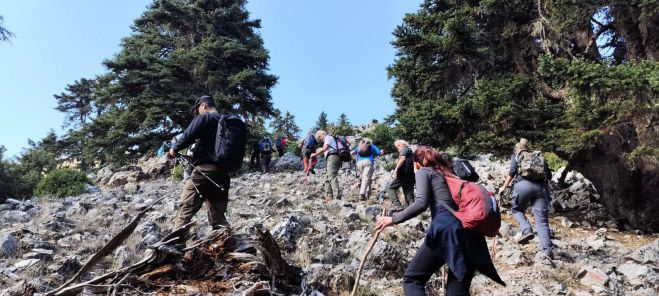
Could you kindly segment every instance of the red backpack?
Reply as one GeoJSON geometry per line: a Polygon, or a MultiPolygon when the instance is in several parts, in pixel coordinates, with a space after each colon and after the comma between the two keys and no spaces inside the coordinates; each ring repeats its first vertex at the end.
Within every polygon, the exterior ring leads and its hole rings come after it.
{"type": "Polygon", "coordinates": [[[457,212],[445,205],[462,223],[463,227],[467,229],[473,229],[489,237],[496,236],[501,225],[501,215],[497,204],[496,197],[484,187],[481,185],[463,180],[451,175],[445,177],[448,186],[454,201],[458,206],[457,212]]]}

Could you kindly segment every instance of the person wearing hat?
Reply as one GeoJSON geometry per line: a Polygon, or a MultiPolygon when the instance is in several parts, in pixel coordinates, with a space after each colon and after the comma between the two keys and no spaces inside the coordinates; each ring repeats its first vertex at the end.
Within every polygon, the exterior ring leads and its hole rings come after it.
{"type": "Polygon", "coordinates": [[[229,225],[225,215],[228,204],[228,193],[230,185],[230,176],[222,172],[212,158],[216,137],[218,123],[221,117],[216,108],[215,102],[211,96],[201,96],[195,100],[195,104],[190,112],[195,116],[176,143],[171,148],[168,154],[172,157],[177,157],[179,151],[195,144],[193,154],[189,161],[194,168],[190,178],[183,186],[181,194],[181,205],[175,223],[175,229],[190,222],[196,213],[200,210],[201,206],[205,204],[210,225],[214,229],[229,225]]]}

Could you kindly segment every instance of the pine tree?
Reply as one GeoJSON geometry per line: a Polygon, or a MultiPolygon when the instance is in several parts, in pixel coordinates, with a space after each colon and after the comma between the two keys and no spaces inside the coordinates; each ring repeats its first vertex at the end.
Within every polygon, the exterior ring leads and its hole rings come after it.
{"type": "Polygon", "coordinates": [[[353,135],[354,131],[352,126],[349,121],[346,114],[342,113],[339,117],[336,126],[333,127],[332,132],[333,135],[339,135],[344,136],[353,135]]]}
{"type": "Polygon", "coordinates": [[[314,127],[314,130],[321,130],[328,131],[328,125],[329,123],[327,117],[327,115],[323,110],[320,114],[314,127]]]}
{"type": "Polygon", "coordinates": [[[54,96],[57,101],[57,105],[56,110],[66,113],[65,126],[70,126],[79,127],[87,123],[88,117],[94,112],[93,103],[95,96],[96,80],[92,80],[83,78],[79,81],[75,81],[73,84],[67,85],[66,92],[54,96]]]}
{"type": "Polygon", "coordinates": [[[260,21],[251,19],[245,8],[245,0],[157,0],[134,22],[132,34],[122,40],[120,53],[103,63],[109,71],[97,79],[96,100],[97,116],[85,126],[85,133],[92,138],[85,144],[91,146],[97,158],[109,162],[125,162],[156,150],[163,141],[170,139],[188,125],[192,118],[189,112],[195,98],[201,95],[211,95],[216,101],[219,111],[237,113],[248,119],[258,116],[270,116],[273,112],[270,90],[276,83],[277,77],[268,73],[269,55],[258,32],[260,21]]]}
{"type": "Polygon", "coordinates": [[[0,41],[7,41],[11,38],[14,37],[14,34],[6,29],[2,24],[4,19],[3,20],[3,16],[0,15],[0,41]]]}
{"type": "Polygon", "coordinates": [[[295,122],[295,117],[288,111],[282,116],[280,110],[276,110],[271,122],[270,125],[274,134],[278,136],[286,136],[290,140],[295,141],[300,133],[300,129],[295,122]]]}

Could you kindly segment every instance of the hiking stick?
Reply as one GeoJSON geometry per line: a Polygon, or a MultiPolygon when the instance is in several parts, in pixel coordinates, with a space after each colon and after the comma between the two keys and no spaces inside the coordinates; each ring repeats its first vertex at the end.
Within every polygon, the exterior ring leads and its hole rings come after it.
{"type": "MultiPolygon", "coordinates": [[[[495,235],[495,238],[494,236],[492,246],[491,253],[491,257],[493,262],[495,261],[496,247],[496,243],[498,235],[495,235]]],[[[501,199],[499,194],[496,195],[497,206],[499,209],[496,209],[500,212],[501,199]]]]}
{"type": "MultiPolygon", "coordinates": [[[[361,275],[361,273],[365,264],[365,262],[368,256],[372,250],[380,235],[383,230],[384,229],[381,229],[376,231],[375,235],[371,241],[369,246],[362,258],[355,278],[355,283],[352,291],[351,296],[355,296],[358,288],[361,275]]],[[[382,214],[380,215],[384,216],[385,214],[385,208],[383,205],[382,210],[382,214]]]]}

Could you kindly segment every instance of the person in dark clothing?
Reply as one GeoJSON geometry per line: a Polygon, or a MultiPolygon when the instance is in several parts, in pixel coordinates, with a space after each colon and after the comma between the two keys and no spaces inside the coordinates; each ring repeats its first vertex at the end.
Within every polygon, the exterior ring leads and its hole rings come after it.
{"type": "Polygon", "coordinates": [[[259,142],[255,142],[252,146],[252,151],[250,159],[250,167],[253,168],[259,168],[260,170],[260,152],[259,147],[260,143],[259,142]]]}
{"type": "Polygon", "coordinates": [[[502,285],[506,286],[499,276],[493,264],[489,254],[484,235],[478,232],[463,228],[462,224],[447,208],[457,211],[458,207],[453,200],[444,176],[451,173],[449,163],[444,163],[432,147],[422,146],[417,148],[413,156],[417,189],[415,201],[402,211],[396,213],[390,217],[383,216],[377,219],[376,229],[380,230],[392,225],[402,223],[420,214],[430,207],[432,220],[424,242],[418,250],[406,269],[403,276],[403,289],[406,296],[426,295],[425,286],[430,277],[441,268],[444,264],[448,264],[448,271],[446,289],[446,295],[469,295],[469,289],[476,270],[502,285]]]}
{"type": "Polygon", "coordinates": [[[407,205],[410,205],[414,200],[414,190],[415,180],[413,168],[413,153],[406,141],[402,140],[398,140],[393,143],[398,150],[399,156],[392,177],[392,181],[387,189],[387,193],[392,202],[395,207],[402,207],[402,206],[398,198],[398,189],[402,187],[407,205]]]}
{"type": "Polygon", "coordinates": [[[195,143],[190,161],[190,164],[194,166],[190,179],[184,185],[181,194],[181,205],[175,223],[175,229],[190,222],[204,203],[206,207],[210,225],[215,229],[222,226],[228,226],[229,224],[225,216],[228,204],[228,194],[230,186],[230,178],[228,174],[222,172],[212,158],[215,142],[218,123],[221,117],[218,113],[213,98],[209,96],[198,97],[191,111],[195,116],[193,120],[176,143],[170,148],[169,155],[176,158],[179,151],[195,143]]]}
{"type": "Polygon", "coordinates": [[[511,156],[511,163],[508,175],[503,185],[499,190],[499,194],[502,194],[514,183],[513,189],[511,210],[520,227],[514,238],[519,244],[525,244],[534,237],[533,228],[526,219],[524,213],[530,205],[535,219],[536,227],[540,241],[539,252],[535,259],[539,263],[547,265],[553,265],[553,244],[551,240],[551,234],[548,217],[549,207],[551,199],[549,187],[547,181],[551,179],[551,172],[547,164],[544,164],[546,180],[542,181],[528,180],[520,175],[518,159],[521,152],[528,150],[528,140],[523,138],[515,146],[513,154],[511,156]]]}
{"type": "Polygon", "coordinates": [[[263,139],[259,145],[261,168],[262,173],[267,173],[269,172],[273,151],[273,147],[271,139],[267,136],[263,136],[265,137],[263,139]]]}

